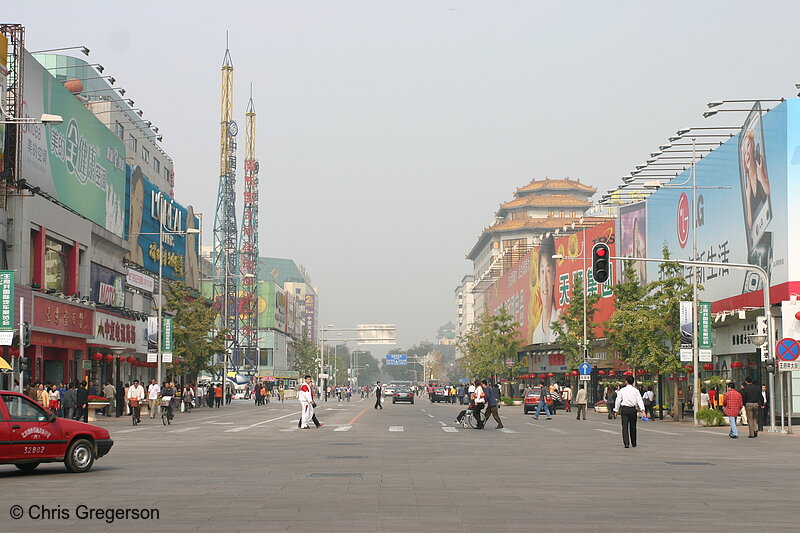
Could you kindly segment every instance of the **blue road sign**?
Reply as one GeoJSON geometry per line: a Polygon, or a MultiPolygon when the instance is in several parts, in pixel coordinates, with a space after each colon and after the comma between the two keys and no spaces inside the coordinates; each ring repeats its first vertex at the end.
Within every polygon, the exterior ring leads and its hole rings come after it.
{"type": "Polygon", "coordinates": [[[590,375],[592,371],[592,366],[585,362],[583,363],[582,363],[578,366],[578,370],[581,375],[590,375]]]}
{"type": "Polygon", "coordinates": [[[407,365],[407,354],[386,354],[386,365],[407,365]]]}
{"type": "Polygon", "coordinates": [[[800,344],[795,340],[791,338],[784,338],[777,343],[776,348],[776,355],[783,361],[796,361],[800,356],[800,344]]]}

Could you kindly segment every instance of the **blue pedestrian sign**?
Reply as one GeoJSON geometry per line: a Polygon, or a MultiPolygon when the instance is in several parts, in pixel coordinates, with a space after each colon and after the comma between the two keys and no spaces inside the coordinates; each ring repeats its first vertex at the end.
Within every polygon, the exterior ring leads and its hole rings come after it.
{"type": "Polygon", "coordinates": [[[592,366],[585,362],[579,365],[578,368],[580,375],[590,375],[592,371],[592,366]]]}
{"type": "Polygon", "coordinates": [[[386,354],[386,365],[407,365],[407,354],[386,354]]]}

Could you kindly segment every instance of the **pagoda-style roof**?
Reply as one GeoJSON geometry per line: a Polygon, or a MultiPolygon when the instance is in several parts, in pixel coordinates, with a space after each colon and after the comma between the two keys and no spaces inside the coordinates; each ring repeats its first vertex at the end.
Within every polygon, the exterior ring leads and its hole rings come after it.
{"type": "Polygon", "coordinates": [[[530,184],[517,189],[517,196],[549,190],[562,192],[569,191],[578,191],[593,194],[598,190],[596,188],[582,183],[578,181],[566,177],[561,179],[551,179],[547,178],[543,180],[538,180],[534,179],[530,184]]]}
{"type": "Polygon", "coordinates": [[[536,218],[526,217],[521,219],[509,220],[502,220],[484,229],[480,237],[473,248],[467,256],[467,259],[474,260],[477,256],[478,252],[483,249],[487,242],[494,234],[521,231],[527,231],[533,234],[538,234],[571,225],[575,221],[577,230],[580,218],[584,220],[580,227],[591,227],[608,221],[610,218],[606,217],[571,217],[557,218],[553,217],[543,218],[536,218]]]}
{"type": "Polygon", "coordinates": [[[568,195],[560,194],[552,194],[548,195],[533,195],[519,196],[513,200],[500,205],[501,210],[511,209],[530,206],[531,207],[588,207],[592,205],[592,202],[568,195]]]}

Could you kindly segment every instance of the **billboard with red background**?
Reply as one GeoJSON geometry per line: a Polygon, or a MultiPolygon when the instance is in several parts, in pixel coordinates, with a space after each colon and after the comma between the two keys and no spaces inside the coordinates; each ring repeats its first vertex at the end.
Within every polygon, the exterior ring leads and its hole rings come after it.
{"type": "MultiPolygon", "coordinates": [[[[589,294],[599,293],[601,298],[597,305],[598,310],[594,318],[595,322],[601,323],[609,318],[614,311],[613,288],[611,284],[596,284],[591,277],[591,249],[596,242],[604,242],[609,246],[612,256],[616,254],[614,222],[610,221],[567,236],[544,238],[541,243],[527,254],[500,278],[486,293],[487,310],[494,315],[505,305],[506,310],[520,325],[520,337],[524,345],[555,342],[555,335],[550,326],[568,306],[572,296],[575,279],[583,273],[584,252],[589,294]],[[552,259],[553,254],[561,254],[565,259],[552,259]]],[[[612,260],[612,274],[610,279],[614,279],[613,269],[617,266],[612,260]]],[[[602,337],[602,330],[598,328],[597,334],[602,337]]]]}

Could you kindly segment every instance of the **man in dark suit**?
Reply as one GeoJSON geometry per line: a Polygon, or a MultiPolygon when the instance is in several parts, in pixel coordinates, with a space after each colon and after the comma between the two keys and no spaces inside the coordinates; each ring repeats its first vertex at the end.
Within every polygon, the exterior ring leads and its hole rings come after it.
{"type": "Polygon", "coordinates": [[[88,422],[88,402],[89,392],[87,388],[87,381],[82,381],[77,391],[77,411],[76,420],[81,420],[82,418],[84,422],[88,422]]]}
{"type": "Polygon", "coordinates": [[[758,431],[758,422],[763,401],[760,388],[754,384],[750,376],[745,379],[745,385],[741,393],[747,417],[748,427],[749,433],[748,438],[753,438],[757,437],[758,431]]]}

